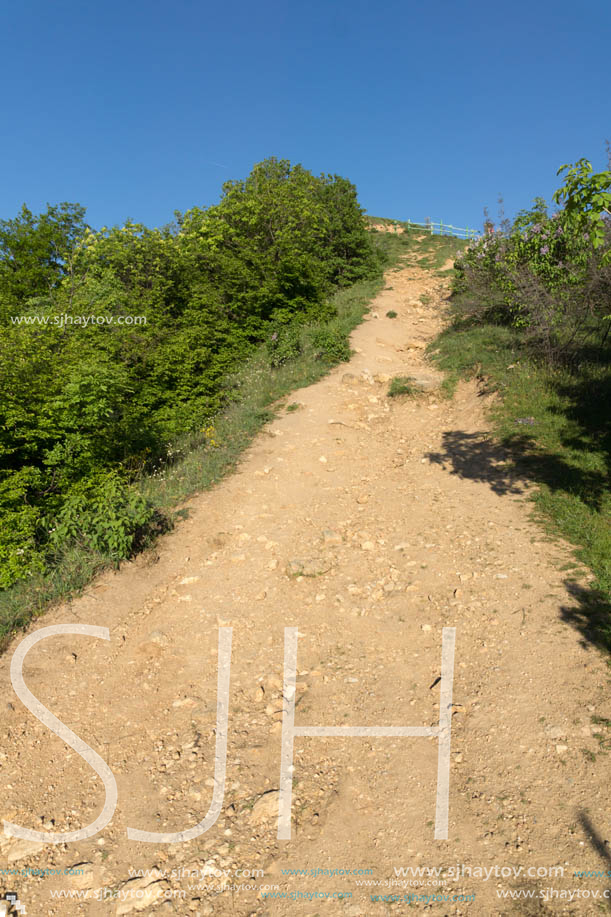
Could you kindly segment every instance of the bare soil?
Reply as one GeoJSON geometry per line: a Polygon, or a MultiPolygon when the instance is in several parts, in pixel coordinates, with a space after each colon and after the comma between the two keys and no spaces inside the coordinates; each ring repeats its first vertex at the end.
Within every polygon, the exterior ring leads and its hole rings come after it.
{"type": "MultiPolygon", "coordinates": [[[[572,558],[569,546],[550,540],[530,516],[527,488],[510,472],[485,420],[488,399],[473,382],[463,383],[451,401],[435,390],[440,379],[427,363],[423,349],[442,327],[447,282],[410,262],[390,273],[367,318],[353,335],[354,358],[294,397],[299,409],[280,412],[245,455],[237,473],[188,502],[190,517],[146,555],[95,580],[80,599],[51,611],[30,628],[73,622],[110,628],[110,642],[83,636],[55,636],[33,647],[24,664],[24,680],[36,697],[109,763],[118,782],[119,800],[113,820],[96,838],[58,846],[0,838],[0,866],[20,872],[0,875],[4,890],[17,890],[28,915],[168,914],[269,915],[386,915],[402,912],[409,904],[373,901],[370,895],[439,894],[447,900],[417,904],[441,914],[598,914],[602,902],[581,898],[513,902],[496,894],[501,890],[606,890],[611,879],[575,879],[573,870],[609,869],[609,764],[601,745],[606,730],[592,718],[609,718],[609,667],[596,649],[568,622],[574,603],[561,568],[572,558]],[[277,797],[280,770],[284,628],[299,627],[296,723],[306,725],[434,726],[438,722],[442,627],[456,627],[448,840],[434,840],[438,742],[435,738],[296,738],[291,841],[277,840],[277,797]],[[187,844],[139,844],[127,838],[126,827],[171,832],[193,826],[207,814],[214,782],[218,626],[233,627],[226,789],[220,818],[208,832],[187,844]],[[426,878],[398,879],[394,868],[456,866],[524,868],[522,876],[449,876],[441,886],[426,878]],[[408,397],[388,398],[389,380],[396,375],[424,378],[423,391],[408,397]],[[229,885],[250,884],[237,870],[265,872],[247,888],[222,890],[216,871],[226,869],[229,885]],[[80,875],[25,876],[27,869],[65,869],[79,864],[80,875]],[[526,876],[527,869],[564,867],[565,877],[526,876]],[[263,898],[258,887],[272,884],[287,898],[263,898]],[[287,876],[287,869],[324,871],[316,876],[287,876]],[[368,875],[328,874],[323,870],[371,870],[368,875]],[[61,889],[89,896],[52,898],[61,889]],[[156,870],[130,884],[134,870],[156,870]],[[472,901],[449,900],[455,895],[476,896],[472,901]],[[387,885],[359,886],[363,878],[387,885]]],[[[19,636],[0,661],[2,818],[35,830],[72,831],[94,820],[104,804],[104,788],[92,769],[25,709],[12,690],[8,670],[19,636]]]]}

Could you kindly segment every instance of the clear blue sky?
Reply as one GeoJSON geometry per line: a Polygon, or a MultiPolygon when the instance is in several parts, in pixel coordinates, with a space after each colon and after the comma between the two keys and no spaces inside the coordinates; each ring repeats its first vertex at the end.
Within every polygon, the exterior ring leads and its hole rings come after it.
{"type": "Polygon", "coordinates": [[[362,205],[373,215],[419,220],[427,216],[460,225],[481,225],[483,204],[495,215],[497,194],[502,191],[510,216],[538,194],[549,198],[557,183],[555,172],[560,164],[586,155],[599,168],[606,166],[604,139],[611,136],[610,52],[611,8],[609,1],[525,0],[510,3],[431,0],[309,0],[305,3],[185,0],[105,0],[101,4],[72,0],[7,0],[0,12],[0,71],[2,79],[2,122],[0,218],[12,217],[24,201],[37,212],[48,202],[77,201],[87,206],[91,225],[122,223],[128,217],[152,226],[171,221],[174,210],[217,202],[223,180],[245,177],[254,163],[270,155],[300,163],[313,171],[339,173],[356,183],[362,205]]]}

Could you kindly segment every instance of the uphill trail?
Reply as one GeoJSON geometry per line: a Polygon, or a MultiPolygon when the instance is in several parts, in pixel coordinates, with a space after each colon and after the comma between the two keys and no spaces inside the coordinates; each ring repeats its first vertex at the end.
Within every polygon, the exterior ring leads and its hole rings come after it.
{"type": "MultiPolygon", "coordinates": [[[[60,846],[0,837],[0,886],[18,892],[28,915],[118,914],[287,915],[387,915],[409,906],[388,901],[388,895],[444,895],[433,907],[437,914],[600,913],[593,899],[519,902],[497,896],[502,891],[611,887],[611,880],[573,879],[573,870],[608,869],[609,779],[597,718],[608,718],[608,666],[565,619],[573,603],[561,568],[572,556],[567,545],[551,541],[531,518],[527,491],[490,435],[486,412],[490,396],[464,381],[450,400],[443,395],[424,348],[443,327],[448,279],[420,265],[413,253],[395,269],[352,338],[354,357],[284,406],[247,452],[236,473],[188,502],[189,517],[145,555],[95,580],[81,598],[48,612],[29,629],[68,622],[109,628],[110,641],[75,635],[54,636],[33,646],[24,663],[24,680],[34,695],[106,761],[117,779],[118,805],[111,823],[95,837],[60,846]],[[442,627],[456,628],[451,744],[448,840],[434,838],[438,741],[429,737],[296,737],[293,747],[292,839],[277,840],[277,824],[282,730],[284,637],[286,627],[298,628],[295,724],[325,726],[434,726],[438,723],[442,627]],[[226,783],[220,816],[210,830],[187,843],[148,843],[127,839],[126,828],[173,833],[195,825],[205,816],[213,797],[219,628],[232,628],[226,783]],[[519,876],[396,877],[401,867],[448,867],[457,865],[523,868],[519,876]],[[413,395],[388,397],[389,382],[397,375],[417,378],[413,395]],[[37,876],[35,870],[71,868],[72,874],[37,876]],[[564,867],[565,877],[543,878],[546,867],[564,867]]],[[[10,685],[9,664],[20,635],[0,661],[2,818],[37,831],[70,831],[92,822],[104,806],[104,786],[88,764],[24,709],[10,685]]]]}

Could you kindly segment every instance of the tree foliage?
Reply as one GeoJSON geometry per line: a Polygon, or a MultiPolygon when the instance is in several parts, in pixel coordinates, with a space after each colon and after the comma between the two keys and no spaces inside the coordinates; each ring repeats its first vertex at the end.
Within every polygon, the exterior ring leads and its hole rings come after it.
{"type": "MultiPolygon", "coordinates": [[[[174,441],[182,434],[201,430],[229,399],[228,375],[261,343],[298,338],[300,323],[329,318],[331,291],[377,273],[380,265],[369,238],[353,184],[336,175],[315,176],[299,165],[272,158],[257,165],[245,180],[226,182],[218,205],[177,213],[174,225],[154,230],[128,220],[124,226],[95,230],[86,224],[83,206],[63,203],[35,216],[25,205],[16,219],[0,221],[0,585],[4,587],[50,563],[62,544],[74,538],[117,559],[126,556],[154,518],[151,509],[135,499],[128,487],[134,476],[171,456],[174,441]]],[[[321,349],[334,353],[346,343],[321,338],[321,349]]]]}
{"type": "Polygon", "coordinates": [[[550,216],[544,199],[536,198],[531,209],[519,212],[509,232],[488,232],[481,240],[469,246],[457,264],[455,300],[465,314],[472,318],[510,325],[521,330],[535,349],[551,361],[577,354],[586,346],[600,349],[606,345],[610,329],[611,271],[611,222],[608,211],[611,204],[611,172],[593,173],[590,162],[582,159],[573,166],[562,166],[558,173],[566,172],[564,185],[554,193],[554,200],[563,207],[550,216]]]}

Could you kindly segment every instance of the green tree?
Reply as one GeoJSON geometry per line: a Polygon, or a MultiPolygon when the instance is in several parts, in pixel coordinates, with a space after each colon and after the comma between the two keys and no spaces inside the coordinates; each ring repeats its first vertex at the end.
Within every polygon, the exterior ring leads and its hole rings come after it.
{"type": "Polygon", "coordinates": [[[34,215],[24,203],[17,218],[0,221],[0,320],[4,320],[16,310],[23,309],[31,299],[52,296],[64,277],[71,271],[73,259],[87,229],[84,219],[86,210],[80,204],[62,203],[57,205],[48,205],[46,211],[39,215],[34,215]]]}

